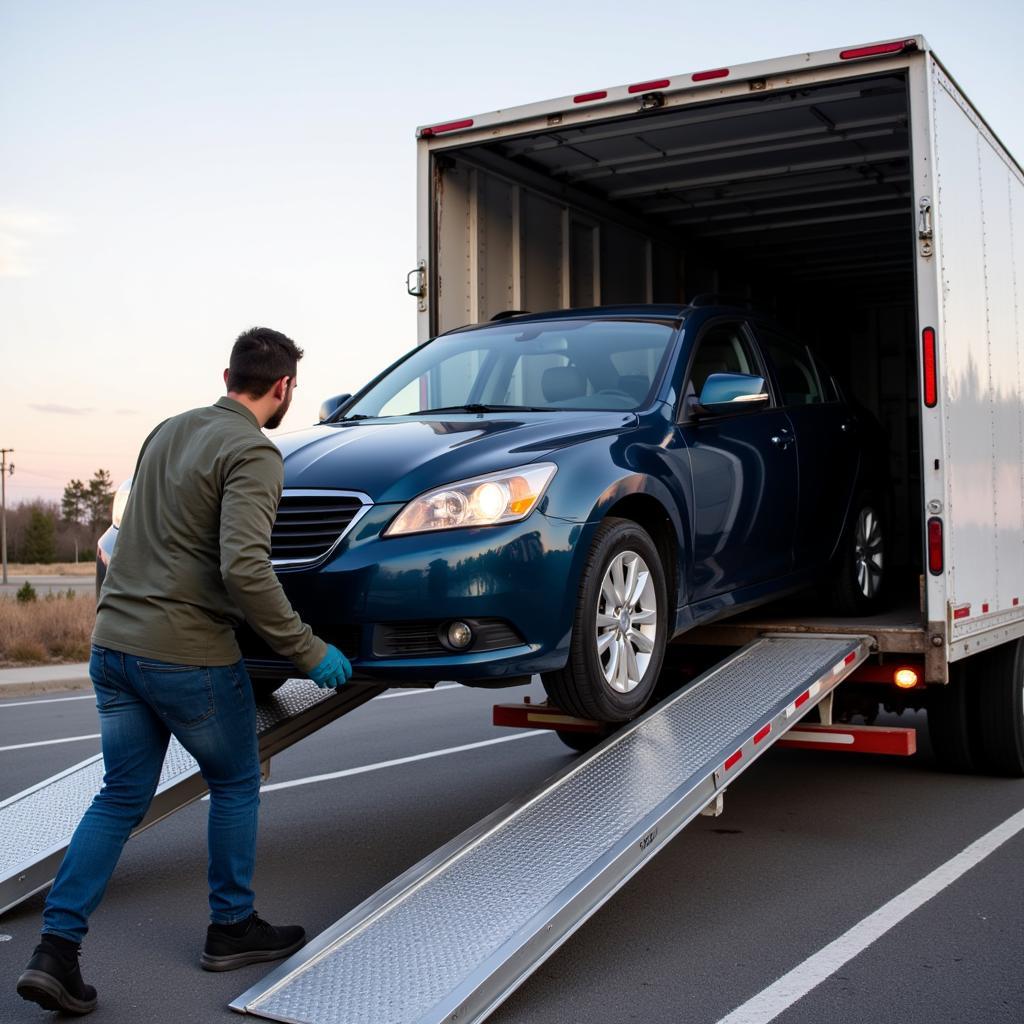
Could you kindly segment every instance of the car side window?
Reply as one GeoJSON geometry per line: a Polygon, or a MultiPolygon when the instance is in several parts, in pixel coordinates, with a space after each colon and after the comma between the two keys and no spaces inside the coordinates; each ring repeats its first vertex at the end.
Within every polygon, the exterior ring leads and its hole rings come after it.
{"type": "Polygon", "coordinates": [[[708,329],[699,340],[697,350],[691,364],[688,382],[683,395],[699,397],[707,379],[712,373],[739,373],[761,376],[763,371],[740,322],[716,325],[708,329]]]}
{"type": "Polygon", "coordinates": [[[813,361],[807,348],[779,335],[762,329],[759,333],[764,347],[775,368],[778,379],[784,405],[789,406],[820,404],[825,401],[813,361]]]}

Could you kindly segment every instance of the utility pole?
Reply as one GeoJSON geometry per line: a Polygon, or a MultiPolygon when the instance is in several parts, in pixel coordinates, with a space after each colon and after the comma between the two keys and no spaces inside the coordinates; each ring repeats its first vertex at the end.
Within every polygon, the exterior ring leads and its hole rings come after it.
{"type": "Polygon", "coordinates": [[[13,462],[8,468],[7,458],[8,454],[13,454],[14,449],[2,448],[0,452],[0,550],[2,550],[2,584],[7,585],[8,579],[7,543],[6,536],[6,479],[9,472],[13,476],[14,468],[13,462]]]}

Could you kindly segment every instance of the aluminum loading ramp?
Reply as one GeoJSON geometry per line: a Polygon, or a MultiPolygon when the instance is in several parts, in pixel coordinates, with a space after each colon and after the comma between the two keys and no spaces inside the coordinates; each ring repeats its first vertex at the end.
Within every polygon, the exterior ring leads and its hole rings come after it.
{"type": "Polygon", "coordinates": [[[527,795],[501,808],[395,880],[319,936],[231,1004],[232,1009],[292,1024],[429,1024],[478,1022],[486,1017],[671,838],[712,802],[767,748],[841,682],[869,654],[870,637],[769,637],[748,645],[527,795]]]}
{"type": "MultiPolygon", "coordinates": [[[[0,803],[0,915],[51,884],[77,824],[102,784],[104,765],[100,753],[0,803]]],[[[291,680],[257,707],[257,727],[260,740],[260,760],[266,765],[271,757],[381,693],[385,687],[348,684],[339,691],[323,690],[307,680],[291,680]]],[[[164,763],[161,778],[150,809],[133,836],[208,792],[194,759],[172,738],[164,763]]]]}

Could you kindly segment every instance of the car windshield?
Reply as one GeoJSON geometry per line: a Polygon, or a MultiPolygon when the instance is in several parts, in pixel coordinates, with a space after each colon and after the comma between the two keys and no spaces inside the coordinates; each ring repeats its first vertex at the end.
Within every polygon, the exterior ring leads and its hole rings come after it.
{"type": "Polygon", "coordinates": [[[346,410],[344,418],[402,416],[434,411],[471,411],[587,409],[592,410],[634,410],[645,404],[659,375],[673,335],[673,324],[661,321],[582,319],[497,324],[483,328],[441,336],[413,351],[346,410]]]}

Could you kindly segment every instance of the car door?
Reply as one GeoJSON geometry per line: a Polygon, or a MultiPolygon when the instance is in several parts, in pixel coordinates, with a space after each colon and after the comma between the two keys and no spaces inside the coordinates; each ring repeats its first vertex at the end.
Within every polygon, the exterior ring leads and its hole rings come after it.
{"type": "Polygon", "coordinates": [[[698,396],[711,373],[730,372],[768,377],[751,331],[740,318],[711,321],[701,330],[684,380],[677,427],[690,461],[693,490],[691,603],[785,576],[792,568],[798,493],[797,455],[789,419],[772,396],[755,411],[706,416],[689,414],[687,398],[698,396]]]}
{"type": "Polygon", "coordinates": [[[755,324],[756,332],[776,378],[777,391],[794,429],[799,466],[800,495],[795,546],[795,562],[797,569],[820,565],[830,557],[839,539],[857,471],[858,449],[856,437],[857,423],[850,409],[842,402],[831,379],[822,380],[812,355],[806,345],[768,325],[755,324]]]}

